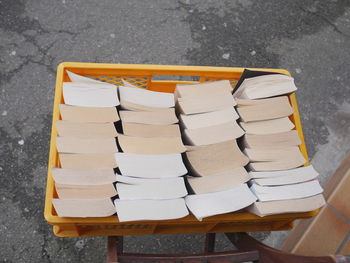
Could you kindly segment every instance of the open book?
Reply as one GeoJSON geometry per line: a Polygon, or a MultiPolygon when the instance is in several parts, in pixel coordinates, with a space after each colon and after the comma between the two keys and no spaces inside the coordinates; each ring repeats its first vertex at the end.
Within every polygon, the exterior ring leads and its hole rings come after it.
{"type": "Polygon", "coordinates": [[[181,134],[180,129],[178,124],[164,125],[151,125],[135,123],[122,122],[122,127],[124,135],[140,137],[181,137],[181,134]]]}
{"type": "Polygon", "coordinates": [[[145,178],[163,178],[176,177],[184,175],[188,172],[182,160],[181,154],[160,154],[155,155],[147,154],[117,153],[115,154],[118,165],[118,167],[123,175],[130,176],[145,178]]]}
{"type": "Polygon", "coordinates": [[[69,77],[72,82],[91,83],[95,83],[100,84],[104,83],[105,84],[109,84],[101,81],[100,81],[87,77],[82,76],[74,73],[67,70],[68,71],[66,71],[69,77]]]}
{"type": "Polygon", "coordinates": [[[112,122],[116,122],[120,120],[116,107],[87,107],[73,106],[65,104],[60,104],[59,107],[61,116],[63,121],[82,122],[92,122],[99,123],[112,122]]]}
{"type": "Polygon", "coordinates": [[[228,107],[228,108],[221,110],[210,112],[198,114],[194,114],[190,115],[180,114],[180,122],[184,127],[185,128],[190,129],[194,129],[212,126],[223,124],[230,122],[235,122],[239,117],[237,113],[234,108],[235,107],[228,107]]]}
{"type": "Polygon", "coordinates": [[[246,100],[237,107],[237,110],[241,118],[245,122],[257,121],[275,119],[290,116],[294,111],[290,104],[287,96],[281,96],[275,98],[256,100],[246,100]]]}
{"type": "Polygon", "coordinates": [[[117,183],[117,189],[120,200],[128,200],[151,199],[159,200],[162,199],[171,199],[180,198],[186,196],[187,192],[184,181],[183,177],[175,177],[177,178],[155,179],[144,179],[141,182],[132,184],[128,183],[117,183]]]}
{"type": "Polygon", "coordinates": [[[269,120],[268,120],[249,122],[241,122],[239,123],[246,133],[247,134],[273,134],[290,131],[291,130],[295,127],[288,117],[285,117],[281,118],[269,120]]]}
{"type": "Polygon", "coordinates": [[[117,142],[115,138],[91,138],[67,137],[62,137],[58,136],[56,139],[56,143],[57,151],[61,153],[114,153],[118,152],[117,142]]]}
{"type": "Polygon", "coordinates": [[[97,199],[52,199],[52,203],[59,217],[105,217],[110,216],[116,213],[116,210],[111,199],[109,198],[101,198],[97,199]]]}
{"type": "Polygon", "coordinates": [[[176,198],[178,199],[162,200],[123,200],[117,199],[114,201],[118,216],[120,222],[132,221],[145,220],[165,220],[181,218],[187,216],[189,213],[183,198],[176,198]]]}
{"type": "Polygon", "coordinates": [[[215,111],[220,110],[231,107],[231,108],[237,104],[234,99],[230,93],[225,93],[227,94],[217,95],[216,94],[209,96],[187,97],[182,98],[178,98],[178,110],[180,113],[188,115],[215,111]]]}
{"type": "Polygon", "coordinates": [[[128,103],[132,103],[130,106],[133,104],[136,109],[137,105],[149,107],[160,108],[170,108],[175,106],[174,94],[170,93],[158,92],[148,90],[135,87],[130,87],[131,83],[127,86],[119,86],[119,90],[120,100],[124,102],[124,107],[127,107],[128,103]]]}
{"type": "Polygon", "coordinates": [[[227,80],[218,80],[220,81],[209,82],[205,82],[193,84],[178,84],[177,83],[175,92],[177,96],[182,98],[186,97],[190,97],[207,96],[227,94],[232,92],[232,88],[230,82],[227,80]]]}
{"type": "Polygon", "coordinates": [[[225,141],[220,143],[203,146],[192,147],[190,151],[186,152],[186,156],[189,164],[189,168],[191,169],[191,173],[198,176],[208,176],[226,174],[230,174],[232,175],[239,174],[244,176],[247,173],[243,167],[250,161],[239,149],[235,140],[231,140],[229,141],[225,141]]]}
{"type": "Polygon", "coordinates": [[[204,145],[213,144],[235,139],[240,137],[244,135],[244,132],[240,126],[235,122],[227,122],[227,123],[211,126],[193,129],[185,129],[183,132],[185,142],[191,145],[199,146],[204,145]]]}
{"type": "Polygon", "coordinates": [[[109,84],[101,83],[103,84],[72,82],[63,82],[63,95],[65,104],[77,106],[96,107],[112,107],[120,105],[118,97],[117,87],[113,85],[109,84]]]}
{"type": "Polygon", "coordinates": [[[281,148],[300,145],[301,141],[298,134],[298,131],[294,130],[290,131],[272,134],[246,134],[243,138],[243,146],[246,148],[281,148]]]}
{"type": "Polygon", "coordinates": [[[326,203],[322,194],[312,196],[298,199],[284,200],[271,201],[263,202],[256,202],[247,208],[247,212],[248,211],[261,217],[275,214],[292,213],[308,212],[320,208],[326,203]]]}
{"type": "Polygon", "coordinates": [[[181,153],[186,151],[186,149],[182,142],[181,137],[139,137],[129,136],[118,134],[118,141],[124,153],[147,154],[164,154],[181,153]]]}
{"type": "Polygon", "coordinates": [[[109,198],[117,195],[117,192],[113,184],[110,183],[108,184],[82,185],[78,184],[60,184],[56,182],[55,187],[58,195],[60,199],[94,199],[109,198]]]}
{"type": "Polygon", "coordinates": [[[309,166],[292,169],[275,171],[257,172],[252,171],[248,173],[253,178],[253,182],[259,185],[266,186],[293,184],[309,181],[317,178],[318,174],[315,170],[311,164],[309,166]]]}
{"type": "Polygon", "coordinates": [[[197,177],[188,176],[187,179],[188,183],[195,194],[202,194],[221,191],[226,190],[235,186],[245,183],[251,179],[249,175],[243,167],[241,167],[230,171],[216,175],[197,177]]]}
{"type": "Polygon", "coordinates": [[[64,153],[59,153],[59,158],[61,165],[62,168],[73,169],[103,169],[116,168],[117,166],[116,158],[114,153],[104,154],[91,154],[93,153],[86,154],[64,153]]]}
{"type": "Polygon", "coordinates": [[[200,222],[203,218],[214,215],[227,213],[239,210],[244,208],[252,204],[256,199],[246,184],[241,184],[227,190],[216,192],[197,195],[189,195],[185,197],[186,204],[189,209],[194,215],[200,222]]]}
{"type": "Polygon", "coordinates": [[[317,180],[313,180],[311,181],[291,185],[273,186],[261,186],[256,184],[252,184],[250,188],[257,197],[259,201],[268,201],[283,200],[303,198],[320,194],[324,191],[317,180]]]}
{"type": "Polygon", "coordinates": [[[306,161],[304,157],[300,151],[298,147],[287,147],[285,148],[276,148],[272,149],[268,148],[247,148],[243,151],[249,158],[250,162],[248,166],[251,170],[256,171],[265,171],[280,170],[296,168],[303,165],[306,161]]]}
{"type": "Polygon", "coordinates": [[[173,108],[169,108],[169,109],[161,111],[127,111],[123,110],[119,112],[121,121],[123,122],[134,123],[144,124],[159,125],[172,125],[170,124],[178,123],[178,120],[175,113],[175,109],[173,108]]]}
{"type": "Polygon", "coordinates": [[[112,138],[117,137],[118,133],[113,122],[98,123],[86,122],[76,122],[60,120],[56,120],[56,126],[59,136],[66,137],[90,138],[112,138]]]}
{"type": "Polygon", "coordinates": [[[52,176],[55,182],[59,184],[78,185],[98,185],[111,184],[117,181],[117,179],[113,169],[94,169],[90,170],[82,169],[72,169],[58,168],[54,167],[52,170],[52,176]]]}
{"type": "Polygon", "coordinates": [[[297,89],[294,83],[294,79],[289,76],[281,74],[268,74],[270,75],[256,76],[258,77],[245,78],[239,88],[235,91],[233,95],[235,98],[248,99],[256,99],[265,98],[287,94],[296,91],[297,89]]]}

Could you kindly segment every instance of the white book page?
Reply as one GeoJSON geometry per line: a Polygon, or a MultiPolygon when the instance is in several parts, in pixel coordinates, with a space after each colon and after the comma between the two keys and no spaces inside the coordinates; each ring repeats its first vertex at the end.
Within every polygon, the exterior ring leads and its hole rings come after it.
{"type": "Polygon", "coordinates": [[[146,90],[147,89],[129,87],[125,86],[119,86],[119,90],[120,98],[121,100],[141,105],[146,106],[152,107],[167,108],[174,107],[175,105],[174,93],[157,92],[146,90]]]}
{"type": "Polygon", "coordinates": [[[255,179],[253,179],[253,182],[259,185],[264,186],[273,186],[284,185],[300,183],[312,180],[316,178],[318,174],[308,173],[310,174],[307,173],[303,174],[294,174],[277,177],[255,179]]]}
{"type": "Polygon", "coordinates": [[[188,172],[182,160],[181,154],[163,154],[159,155],[143,154],[119,153],[116,153],[115,156],[118,166],[120,170],[123,175],[136,177],[147,178],[159,178],[176,177],[184,175],[188,172]]]}
{"type": "Polygon", "coordinates": [[[309,174],[315,177],[317,177],[319,175],[312,165],[307,166],[293,169],[276,171],[271,171],[261,172],[253,171],[249,172],[250,175],[252,179],[263,178],[279,177],[288,176],[297,176],[305,174],[309,174]]]}
{"type": "Polygon", "coordinates": [[[260,186],[256,184],[253,184],[250,189],[252,190],[254,194],[258,197],[259,201],[264,201],[283,200],[292,199],[303,198],[319,194],[323,192],[322,188],[317,180],[291,185],[275,186],[260,186]]]}
{"type": "Polygon", "coordinates": [[[265,98],[287,94],[296,91],[297,89],[294,83],[294,79],[289,76],[278,74],[273,74],[271,75],[267,75],[255,77],[244,80],[245,84],[245,88],[240,96],[241,99],[258,99],[265,98]]]}
{"type": "Polygon", "coordinates": [[[67,70],[66,71],[71,81],[73,82],[90,83],[105,84],[113,86],[115,85],[111,84],[100,81],[86,77],[76,74],[67,70]]]}
{"type": "Polygon", "coordinates": [[[214,215],[227,213],[239,210],[252,204],[256,199],[256,198],[251,192],[246,184],[241,184],[230,189],[223,191],[217,192],[198,195],[189,195],[185,197],[186,204],[191,212],[192,212],[197,219],[201,221],[203,218],[214,215]]]}
{"type": "Polygon", "coordinates": [[[152,180],[152,182],[133,184],[117,183],[116,187],[120,199],[123,200],[151,199],[171,199],[183,197],[187,195],[187,191],[184,182],[184,178],[174,178],[170,179],[164,179],[152,180]]]}
{"type": "Polygon", "coordinates": [[[189,213],[186,207],[185,202],[183,198],[178,199],[164,200],[127,200],[129,201],[117,199],[114,201],[116,208],[118,216],[120,222],[132,221],[145,220],[165,220],[181,218],[187,216],[189,213]]]}
{"type": "Polygon", "coordinates": [[[97,107],[112,107],[120,105],[117,92],[117,87],[112,85],[100,84],[89,83],[65,82],[63,82],[63,95],[65,104],[76,106],[97,107]]]}

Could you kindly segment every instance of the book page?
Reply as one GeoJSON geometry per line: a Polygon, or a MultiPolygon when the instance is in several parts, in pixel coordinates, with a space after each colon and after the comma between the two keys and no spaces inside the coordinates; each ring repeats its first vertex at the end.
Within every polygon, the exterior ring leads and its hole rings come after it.
{"type": "Polygon", "coordinates": [[[115,156],[120,170],[123,175],[130,176],[145,178],[157,178],[176,177],[184,175],[188,172],[184,164],[182,159],[181,154],[163,154],[159,155],[143,154],[121,153],[116,153],[115,156]]]}
{"type": "Polygon", "coordinates": [[[186,206],[183,198],[177,198],[179,199],[163,200],[123,200],[117,199],[114,201],[118,214],[118,218],[120,222],[132,221],[145,220],[165,220],[181,218],[187,216],[189,213],[186,206]]]}

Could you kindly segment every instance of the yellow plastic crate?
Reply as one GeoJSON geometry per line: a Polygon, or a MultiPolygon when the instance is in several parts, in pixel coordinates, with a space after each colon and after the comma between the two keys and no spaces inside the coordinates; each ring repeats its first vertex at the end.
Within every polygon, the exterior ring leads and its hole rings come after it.
{"type": "MultiPolygon", "coordinates": [[[[121,77],[139,87],[155,91],[173,92],[177,83],[195,83],[196,81],[162,80],[154,80],[155,75],[169,78],[183,76],[194,76],[201,82],[223,79],[230,80],[233,87],[245,68],[223,67],[181,66],[151,65],[116,64],[85,63],[65,62],[58,65],[54,102],[49,161],[44,215],[47,222],[53,226],[54,234],[60,237],[95,236],[122,235],[164,234],[195,233],[234,232],[246,232],[287,230],[293,228],[293,220],[301,218],[309,218],[318,214],[319,210],[303,213],[284,214],[261,217],[245,212],[237,212],[209,217],[200,222],[192,215],[176,220],[153,221],[119,222],[117,216],[98,218],[59,218],[52,204],[52,198],[57,198],[54,181],[51,175],[51,167],[60,167],[58,155],[56,148],[56,120],[60,120],[59,104],[64,102],[62,94],[62,83],[69,80],[66,70],[85,76],[115,84],[121,84],[121,77]]],[[[293,93],[288,96],[295,113],[290,118],[294,123],[302,142],[300,149],[307,161],[308,159],[295,94],[293,93]]],[[[291,75],[288,71],[280,69],[252,69],[256,70],[266,70],[291,75]]]]}

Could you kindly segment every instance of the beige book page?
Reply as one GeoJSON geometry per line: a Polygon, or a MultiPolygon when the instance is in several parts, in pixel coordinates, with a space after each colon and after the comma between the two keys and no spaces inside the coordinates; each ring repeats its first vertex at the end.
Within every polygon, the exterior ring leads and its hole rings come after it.
{"type": "Polygon", "coordinates": [[[137,111],[148,111],[152,112],[157,111],[169,111],[169,108],[163,108],[147,106],[138,104],[123,100],[120,101],[120,102],[122,109],[126,110],[137,111]]]}
{"type": "Polygon", "coordinates": [[[275,214],[290,213],[297,213],[311,211],[319,208],[323,206],[325,202],[323,194],[317,195],[305,198],[288,200],[269,201],[263,202],[256,202],[251,206],[246,209],[250,212],[256,214],[260,216],[266,216],[275,214]]]}
{"type": "Polygon", "coordinates": [[[293,92],[297,89],[294,83],[294,79],[289,76],[282,78],[276,74],[268,75],[250,78],[245,80],[246,87],[241,95],[241,98],[257,99],[270,97],[282,95],[293,92]],[[267,81],[266,78],[270,78],[267,81]]]}
{"type": "Polygon", "coordinates": [[[250,169],[254,171],[272,171],[290,169],[296,168],[301,166],[305,164],[306,160],[301,153],[294,158],[286,159],[282,159],[274,161],[268,162],[251,162],[248,164],[249,168],[250,169]]]}
{"type": "Polygon", "coordinates": [[[165,125],[168,125],[173,124],[178,122],[178,120],[175,113],[175,109],[173,108],[169,108],[168,110],[152,112],[146,112],[126,111],[124,110],[119,112],[122,122],[136,123],[143,124],[165,125]]]}
{"type": "Polygon", "coordinates": [[[86,139],[75,137],[61,137],[59,135],[56,139],[56,145],[58,152],[73,153],[114,153],[118,152],[118,150],[115,138],[97,138],[99,139],[91,138],[86,139]]]}
{"type": "Polygon", "coordinates": [[[155,137],[151,138],[143,137],[137,137],[121,135],[119,134],[118,140],[123,152],[129,153],[144,154],[162,154],[181,153],[186,151],[186,149],[182,142],[181,137],[155,137]]]}
{"type": "Polygon", "coordinates": [[[116,210],[114,205],[110,198],[106,198],[102,199],[52,199],[53,205],[59,217],[106,217],[115,214],[116,210]]]}
{"type": "Polygon", "coordinates": [[[114,154],[78,154],[64,153],[60,153],[59,158],[62,168],[75,169],[99,169],[116,168],[117,166],[116,160],[114,154]]]}
{"type": "Polygon", "coordinates": [[[91,170],[75,169],[71,169],[57,168],[55,166],[52,170],[52,176],[55,182],[59,184],[82,185],[93,185],[110,184],[116,181],[116,176],[113,169],[97,169],[91,170]]]}
{"type": "Polygon", "coordinates": [[[273,134],[265,134],[261,135],[247,134],[243,137],[243,145],[247,148],[280,148],[292,146],[296,146],[301,144],[301,140],[300,139],[297,131],[295,130],[291,130],[291,131],[273,134]]]}
{"type": "Polygon", "coordinates": [[[250,161],[239,149],[235,140],[232,140],[206,146],[199,147],[195,150],[186,153],[189,162],[193,170],[197,175],[204,176],[216,175],[237,169],[241,169],[241,174],[246,172],[243,167],[250,161]]]}
{"type": "Polygon", "coordinates": [[[228,189],[240,184],[247,182],[250,178],[247,172],[243,173],[241,169],[236,169],[231,172],[231,174],[218,175],[199,177],[186,177],[193,191],[197,194],[201,194],[220,191],[228,189]]]}
{"type": "Polygon", "coordinates": [[[301,154],[299,149],[296,145],[295,147],[290,147],[274,149],[256,148],[246,148],[244,149],[244,153],[249,157],[250,161],[255,162],[276,161],[280,159],[288,159],[297,158],[297,156],[301,154]]]}
{"type": "Polygon", "coordinates": [[[235,122],[239,117],[234,107],[228,107],[228,108],[221,110],[217,111],[198,114],[194,114],[190,115],[180,114],[180,121],[183,126],[188,129],[193,129],[200,128],[217,125],[222,124],[229,122],[235,122]]]}
{"type": "Polygon", "coordinates": [[[291,130],[295,127],[288,117],[285,117],[277,119],[260,121],[249,122],[245,123],[246,122],[239,122],[240,126],[244,129],[247,134],[273,134],[290,131],[291,130]]]}
{"type": "Polygon", "coordinates": [[[230,83],[229,80],[218,80],[220,81],[207,82],[192,84],[177,84],[176,87],[176,92],[179,96],[180,97],[195,97],[204,95],[223,94],[231,93],[232,92],[232,88],[230,83]]]}
{"type": "Polygon", "coordinates": [[[133,123],[122,122],[123,131],[124,135],[132,136],[147,137],[181,137],[181,134],[180,129],[178,124],[168,125],[152,125],[133,123]]]}
{"type": "Polygon", "coordinates": [[[64,104],[60,104],[59,107],[62,120],[78,122],[97,122],[95,123],[114,122],[119,121],[119,116],[117,111],[115,107],[108,107],[104,108],[96,107],[87,107],[73,106],[64,104]]]}
{"type": "Polygon", "coordinates": [[[59,136],[86,138],[113,138],[117,136],[117,132],[113,123],[83,123],[67,121],[57,120],[56,125],[59,136]]]}
{"type": "Polygon", "coordinates": [[[228,123],[218,125],[195,129],[185,129],[184,134],[189,144],[198,146],[203,145],[213,144],[238,138],[245,134],[240,126],[235,122],[230,122],[228,123]]]}
{"type": "Polygon", "coordinates": [[[225,95],[219,95],[203,96],[184,98],[178,98],[177,106],[180,112],[184,114],[195,114],[214,111],[223,109],[237,105],[235,101],[230,93],[225,95]]]}
{"type": "Polygon", "coordinates": [[[244,99],[236,98],[237,107],[241,107],[240,108],[247,106],[255,106],[268,104],[266,105],[272,105],[276,103],[288,101],[286,102],[290,101],[289,100],[287,96],[279,96],[277,97],[261,99],[244,99]]]}
{"type": "Polygon", "coordinates": [[[268,104],[267,103],[249,106],[241,107],[237,108],[238,113],[244,122],[259,121],[264,120],[275,119],[290,116],[294,111],[289,102],[287,97],[283,100],[277,100],[272,103],[268,104]]]}
{"type": "Polygon", "coordinates": [[[84,198],[87,199],[95,199],[112,197],[116,195],[117,195],[117,191],[115,189],[113,184],[93,185],[73,185],[57,184],[56,182],[55,187],[59,198],[64,199],[84,198]]]}

